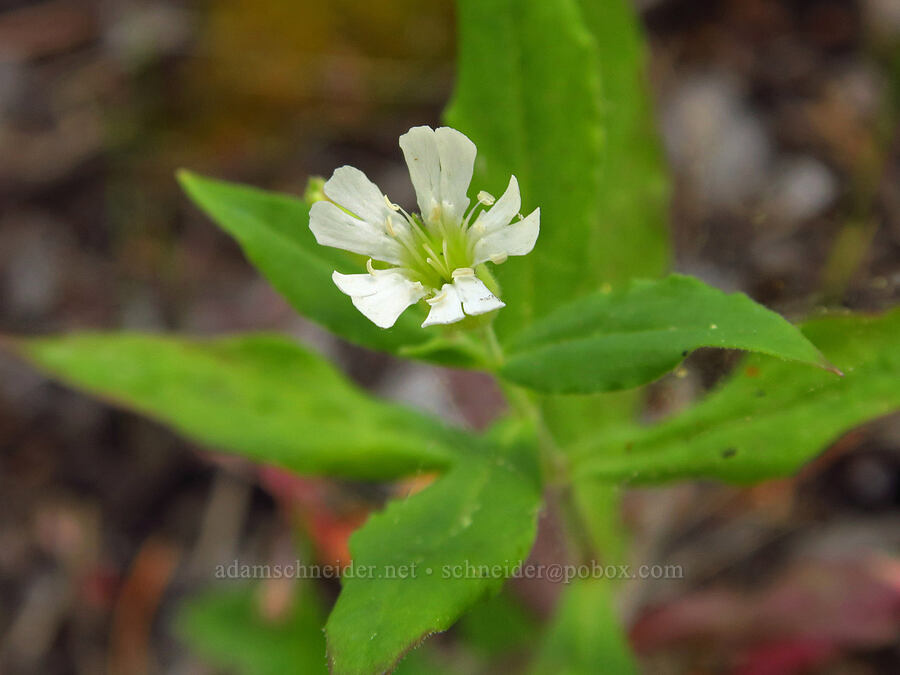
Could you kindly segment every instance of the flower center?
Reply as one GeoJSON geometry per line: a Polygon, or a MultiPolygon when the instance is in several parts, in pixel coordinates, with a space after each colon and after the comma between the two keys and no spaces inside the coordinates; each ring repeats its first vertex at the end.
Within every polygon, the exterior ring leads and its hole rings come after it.
{"type": "Polygon", "coordinates": [[[385,224],[385,231],[403,245],[403,265],[413,278],[427,287],[439,289],[446,283],[452,283],[454,270],[472,268],[473,253],[469,240],[467,222],[457,222],[453,219],[448,219],[446,210],[437,204],[432,211],[426,224],[417,213],[409,214],[396,205],[390,204],[397,215],[388,218],[385,224]]]}

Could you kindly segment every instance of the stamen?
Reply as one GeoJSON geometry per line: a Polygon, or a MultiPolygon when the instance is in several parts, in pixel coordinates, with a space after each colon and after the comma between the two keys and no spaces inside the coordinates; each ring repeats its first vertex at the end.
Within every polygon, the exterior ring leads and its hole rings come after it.
{"type": "Polygon", "coordinates": [[[498,254],[493,254],[488,258],[491,262],[498,265],[504,263],[508,258],[508,254],[504,253],[498,254]]]}
{"type": "Polygon", "coordinates": [[[388,208],[394,211],[399,211],[402,209],[399,205],[394,203],[390,201],[387,195],[383,195],[384,199],[385,202],[388,208]]]}
{"type": "Polygon", "coordinates": [[[406,241],[409,237],[405,236],[411,232],[417,234],[423,239],[427,237],[426,236],[413,216],[397,204],[393,204],[396,209],[404,218],[409,229],[405,229],[399,233],[398,238],[404,245],[411,250],[412,245],[406,241]]]}
{"type": "Polygon", "coordinates": [[[402,211],[413,231],[418,235],[420,239],[427,239],[426,235],[421,226],[416,222],[415,218],[409,214],[405,211],[402,211]]]}
{"type": "Polygon", "coordinates": [[[370,257],[366,262],[366,266],[367,270],[372,276],[376,276],[376,273],[380,270],[376,270],[373,265],[373,261],[370,257]]]}
{"type": "Polygon", "coordinates": [[[442,265],[439,256],[434,251],[430,244],[426,243],[423,244],[423,248],[431,257],[426,259],[426,263],[432,266],[441,276],[445,277],[449,276],[449,269],[446,265],[442,265]]]}
{"type": "Polygon", "coordinates": [[[424,261],[430,266],[437,272],[440,277],[445,277],[447,273],[445,268],[442,266],[432,258],[428,258],[424,261]]]}
{"type": "Polygon", "coordinates": [[[432,306],[437,304],[444,300],[447,294],[446,290],[442,288],[439,292],[430,298],[426,298],[426,302],[432,306]]]}
{"type": "Polygon", "coordinates": [[[469,227],[469,223],[472,217],[475,213],[477,209],[483,206],[481,202],[476,200],[476,201],[471,207],[468,212],[465,216],[463,221],[461,227],[465,232],[469,227]]]}
{"type": "Polygon", "coordinates": [[[393,226],[392,217],[389,216],[385,221],[385,228],[389,236],[396,237],[396,231],[393,226]]]}
{"type": "Polygon", "coordinates": [[[422,248],[431,256],[435,259],[438,259],[439,257],[429,243],[425,242],[427,243],[423,243],[422,248]]]}
{"type": "Polygon", "coordinates": [[[478,202],[484,205],[489,206],[493,205],[496,200],[491,194],[485,191],[480,191],[477,196],[478,202]]]}
{"type": "Polygon", "coordinates": [[[468,267],[458,268],[453,271],[451,275],[453,279],[464,277],[475,276],[475,273],[473,269],[468,267]]]}
{"type": "Polygon", "coordinates": [[[413,266],[426,263],[420,251],[410,242],[403,238],[398,239],[414,260],[412,262],[413,266]]]}

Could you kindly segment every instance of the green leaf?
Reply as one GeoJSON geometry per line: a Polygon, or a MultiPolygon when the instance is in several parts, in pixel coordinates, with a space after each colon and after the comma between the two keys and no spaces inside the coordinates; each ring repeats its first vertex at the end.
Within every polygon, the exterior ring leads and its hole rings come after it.
{"type": "Polygon", "coordinates": [[[216,589],[189,599],[183,604],[176,620],[176,633],[197,652],[212,663],[238,675],[282,675],[286,673],[327,674],[324,636],[321,629],[323,617],[318,600],[309,588],[296,595],[290,608],[286,614],[277,618],[265,618],[260,611],[260,587],[247,587],[233,589],[216,589]]]}
{"type": "MultiPolygon", "coordinates": [[[[623,281],[633,276],[656,277],[668,266],[668,239],[666,225],[667,177],[658,139],[654,130],[645,71],[645,46],[632,5],[624,0],[561,2],[469,1],[458,3],[461,57],[455,99],[447,115],[448,122],[469,134],[479,147],[474,184],[499,193],[512,172],[520,179],[526,212],[539,205],[542,209],[542,233],[532,254],[512,259],[495,269],[507,306],[496,317],[499,334],[508,337],[553,308],[608,281],[623,281]]],[[[595,431],[613,414],[619,419],[632,417],[636,399],[631,392],[618,392],[611,406],[611,394],[591,397],[556,396],[543,398],[540,403],[549,426],[563,444],[595,431]]],[[[617,501],[608,486],[584,480],[575,489],[594,545],[606,555],[619,550],[617,501]]]]}
{"type": "Polygon", "coordinates": [[[318,245],[309,228],[309,207],[300,199],[236,184],[206,178],[181,170],[178,175],[181,185],[193,201],[223,229],[237,240],[247,257],[298,312],[351,342],[374,349],[395,352],[408,350],[411,356],[449,365],[473,365],[472,355],[458,349],[456,344],[444,340],[434,349],[435,334],[420,327],[424,314],[420,307],[410,307],[391,329],[385,330],[376,326],[355,308],[348,297],[338,290],[331,278],[333,271],[356,273],[366,271],[359,257],[334,248],[318,245]]]}
{"type": "Polygon", "coordinates": [[[642,405],[644,392],[639,389],[631,389],[585,395],[543,395],[538,397],[542,410],[543,418],[559,444],[564,448],[587,435],[593,435],[598,428],[634,418],[642,405]]]}
{"type": "MultiPolygon", "coordinates": [[[[457,92],[447,120],[470,135],[480,148],[474,185],[499,192],[512,172],[520,178],[525,209],[542,206],[542,232],[532,255],[511,259],[496,269],[507,305],[497,316],[498,330],[502,336],[513,336],[535,316],[542,316],[561,303],[599,287],[604,282],[621,282],[635,276],[657,277],[667,269],[669,257],[667,222],[668,177],[653,119],[646,73],[646,48],[632,4],[626,0],[581,0],[572,2],[507,2],[471,0],[459,3],[461,56],[457,92]]],[[[629,392],[618,392],[611,406],[611,397],[546,396],[540,403],[554,436],[565,444],[575,436],[594,433],[615,408],[619,420],[633,416],[636,398],[629,392]]],[[[619,547],[613,543],[618,511],[606,485],[594,486],[581,482],[578,499],[587,503],[586,524],[604,555],[619,547]],[[599,502],[608,502],[608,517],[602,516],[599,502]]]]}
{"type": "Polygon", "coordinates": [[[402,655],[430,634],[448,629],[466,609],[501,587],[505,577],[527,556],[536,532],[536,518],[541,499],[534,447],[514,443],[482,449],[483,454],[469,456],[425,491],[400,502],[393,502],[352,536],[350,546],[356,568],[370,570],[375,578],[357,576],[343,581],[343,588],[326,627],[332,670],[337,675],[364,674],[387,671],[402,655]],[[390,578],[392,572],[405,571],[404,578],[390,578]]]}
{"type": "Polygon", "coordinates": [[[496,317],[500,336],[513,335],[561,303],[590,291],[605,281],[659,273],[667,258],[664,225],[665,182],[658,144],[650,125],[648,100],[643,75],[643,48],[632,11],[623,0],[590,3],[571,0],[461,0],[458,4],[460,43],[457,88],[446,116],[448,123],[469,135],[479,148],[474,185],[500,195],[512,173],[518,177],[523,197],[523,213],[541,207],[541,233],[533,253],[495,267],[507,306],[496,317]]]}
{"type": "Polygon", "coordinates": [[[646,45],[633,3],[626,0],[578,0],[585,25],[592,34],[597,50],[596,68],[599,73],[602,138],[600,174],[596,197],[599,208],[587,244],[589,258],[582,273],[589,277],[582,289],[589,292],[605,281],[613,283],[636,277],[658,277],[667,270],[669,263],[668,213],[669,179],[664,157],[653,117],[649,83],[646,71],[646,45]]]}
{"type": "Polygon", "coordinates": [[[620,675],[638,672],[614,608],[614,600],[611,583],[602,579],[577,580],[566,588],[560,599],[556,615],[549,627],[532,672],[536,675],[551,673],[555,675],[593,675],[597,673],[609,673],[620,675]]]}
{"type": "Polygon", "coordinates": [[[12,347],[40,368],[72,386],[158,420],[199,443],[299,472],[365,479],[386,479],[425,469],[444,468],[452,462],[461,432],[454,432],[437,421],[401,406],[377,401],[356,388],[320,356],[283,337],[260,335],[210,340],[194,340],[131,334],[77,334],[69,336],[17,341],[12,347]]]}
{"type": "Polygon", "coordinates": [[[674,275],[658,281],[636,280],[617,290],[601,291],[569,303],[527,329],[508,346],[509,356],[500,373],[512,382],[548,393],[587,393],[625,389],[652,381],[675,367],[690,351],[700,347],[717,347],[755,351],[810,364],[825,365],[822,356],[798,329],[781,317],[741,294],[726,294],[690,277],[674,275]]]}
{"type": "Polygon", "coordinates": [[[790,474],[840,435],[862,423],[900,409],[900,309],[878,317],[842,316],[812,320],[802,328],[807,337],[845,373],[844,378],[813,369],[795,369],[784,363],[761,357],[748,358],[722,387],[691,408],[669,420],[649,428],[627,425],[584,444],[577,452],[577,474],[610,480],[651,483],[687,477],[708,477],[737,482],[749,482],[790,474]]]}
{"type": "Polygon", "coordinates": [[[457,627],[461,641],[469,648],[480,654],[493,657],[526,652],[534,642],[539,633],[539,626],[535,617],[524,606],[520,601],[509,592],[509,587],[504,591],[477,604],[462,617],[457,627]]]}

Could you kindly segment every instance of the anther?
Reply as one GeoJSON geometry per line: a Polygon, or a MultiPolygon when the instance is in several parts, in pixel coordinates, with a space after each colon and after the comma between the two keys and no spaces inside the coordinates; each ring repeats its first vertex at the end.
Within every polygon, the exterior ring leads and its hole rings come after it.
{"type": "Polygon", "coordinates": [[[477,201],[483,205],[490,206],[494,204],[496,200],[491,194],[485,191],[480,191],[477,196],[477,201]]]}
{"type": "Polygon", "coordinates": [[[489,260],[493,263],[498,265],[503,263],[507,260],[508,256],[506,253],[501,253],[495,254],[490,255],[489,260]]]}
{"type": "Polygon", "coordinates": [[[474,269],[467,267],[459,268],[453,270],[451,275],[453,279],[464,277],[474,276],[475,274],[474,269]]]}

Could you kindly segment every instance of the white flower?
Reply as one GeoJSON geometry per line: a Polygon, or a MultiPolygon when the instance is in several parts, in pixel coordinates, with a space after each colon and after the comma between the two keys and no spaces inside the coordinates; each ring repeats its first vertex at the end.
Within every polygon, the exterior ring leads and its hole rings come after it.
{"type": "Polygon", "coordinates": [[[332,274],[336,285],[364,315],[381,328],[390,328],[405,309],[424,298],[431,308],[422,326],[454,323],[469,315],[484,314],[505,306],[479,278],[479,266],[488,262],[500,264],[510,255],[524,255],[532,251],[539,232],[539,208],[523,218],[519,212],[521,204],[517,179],[513,175],[504,194],[498,200],[481,191],[475,204],[469,209],[468,187],[472,178],[476,147],[464,134],[450,128],[413,127],[399,139],[416,194],[419,212],[410,214],[392,202],[361,171],[349,166],[339,167],[323,187],[327,200],[314,203],[310,211],[310,227],[318,243],[368,256],[367,274],[332,274]],[[372,260],[391,265],[383,269],[375,268],[372,260]]]}

